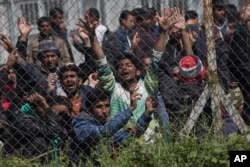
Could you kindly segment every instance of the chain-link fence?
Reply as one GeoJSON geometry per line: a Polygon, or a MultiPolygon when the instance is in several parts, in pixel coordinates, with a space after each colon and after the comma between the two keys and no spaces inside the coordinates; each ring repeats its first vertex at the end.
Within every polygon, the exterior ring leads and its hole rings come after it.
{"type": "Polygon", "coordinates": [[[92,161],[96,166],[100,163],[96,157],[103,153],[100,143],[108,147],[108,153],[111,153],[111,159],[115,159],[121,148],[129,147],[131,143],[143,145],[157,144],[162,138],[167,143],[171,143],[187,137],[196,137],[200,139],[213,136],[227,138],[231,133],[245,134],[247,127],[250,123],[250,66],[249,62],[250,48],[249,44],[250,32],[250,5],[248,1],[196,0],[183,1],[165,0],[129,0],[116,1],[40,0],[0,0],[0,35],[1,39],[0,58],[0,93],[1,97],[0,118],[0,149],[4,156],[14,155],[29,158],[33,161],[40,159],[43,163],[47,159],[51,160],[50,153],[56,165],[60,165],[58,152],[62,153],[72,164],[84,163],[91,153],[98,153],[90,158],[96,158],[92,161]]]}

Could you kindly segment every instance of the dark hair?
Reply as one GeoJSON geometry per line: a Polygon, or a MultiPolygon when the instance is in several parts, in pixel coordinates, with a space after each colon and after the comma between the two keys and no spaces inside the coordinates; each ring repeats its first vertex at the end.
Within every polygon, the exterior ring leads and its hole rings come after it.
{"type": "Polygon", "coordinates": [[[225,10],[228,18],[228,22],[230,23],[234,22],[238,22],[239,18],[239,14],[237,8],[234,4],[227,4],[225,10]]]}
{"type": "Polygon", "coordinates": [[[64,14],[63,10],[62,9],[58,7],[53,7],[55,8],[51,8],[49,12],[49,17],[54,18],[56,15],[58,13],[62,15],[64,14]]]}
{"type": "Polygon", "coordinates": [[[119,20],[120,25],[122,21],[122,20],[126,20],[130,14],[131,15],[132,15],[130,11],[126,10],[123,10],[120,15],[119,20]]]}
{"type": "Polygon", "coordinates": [[[86,108],[87,110],[91,109],[92,106],[96,103],[103,100],[108,99],[110,100],[110,93],[109,93],[105,90],[99,87],[96,87],[93,91],[89,92],[86,97],[86,108]]]}
{"type": "Polygon", "coordinates": [[[119,62],[120,60],[129,59],[132,63],[137,69],[140,69],[141,63],[140,59],[133,54],[132,54],[125,52],[123,53],[119,53],[117,56],[117,63],[115,65],[115,69],[117,70],[120,64],[119,62]]]}
{"type": "Polygon", "coordinates": [[[71,110],[73,105],[72,104],[67,97],[63,96],[55,96],[54,98],[50,100],[49,104],[51,105],[49,106],[58,105],[64,105],[70,110],[71,110]]]}
{"type": "Polygon", "coordinates": [[[213,10],[218,9],[218,8],[221,9],[225,9],[225,4],[224,0],[212,0],[212,4],[213,10]]]}
{"type": "Polygon", "coordinates": [[[158,11],[156,11],[158,10],[153,7],[149,8],[148,9],[148,10],[151,16],[154,17],[158,11]]]}
{"type": "Polygon", "coordinates": [[[186,21],[190,19],[196,19],[198,17],[198,13],[197,12],[193,10],[190,10],[186,12],[185,15],[185,21],[186,21]]]}
{"type": "Polygon", "coordinates": [[[79,63],[80,73],[80,78],[82,78],[83,82],[87,80],[89,75],[92,73],[96,72],[97,70],[97,66],[96,62],[95,64],[89,64],[85,62],[80,64],[79,63]]]}
{"type": "Polygon", "coordinates": [[[135,16],[136,20],[136,22],[140,22],[147,18],[148,18],[152,17],[151,12],[150,14],[149,10],[142,8],[136,8],[131,11],[134,16],[135,16]]]}
{"type": "Polygon", "coordinates": [[[76,72],[77,76],[80,77],[80,71],[79,67],[75,66],[77,65],[71,64],[70,65],[64,66],[60,68],[59,73],[59,79],[62,80],[63,78],[63,76],[64,72],[68,71],[72,71],[76,72]]]}
{"type": "Polygon", "coordinates": [[[94,18],[98,21],[100,19],[100,15],[98,10],[95,8],[89,8],[88,10],[90,15],[93,17],[96,17],[94,18]]]}
{"type": "Polygon", "coordinates": [[[39,26],[42,24],[40,23],[46,22],[50,23],[51,26],[51,19],[50,18],[46,16],[43,16],[39,18],[38,17],[37,24],[39,26]]]}

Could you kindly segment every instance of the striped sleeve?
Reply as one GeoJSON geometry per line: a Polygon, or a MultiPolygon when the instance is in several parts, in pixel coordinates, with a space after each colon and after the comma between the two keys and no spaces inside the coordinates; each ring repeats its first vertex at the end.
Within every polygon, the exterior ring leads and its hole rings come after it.
{"type": "Polygon", "coordinates": [[[112,93],[115,87],[116,82],[115,79],[115,78],[111,69],[107,61],[106,57],[102,58],[104,59],[97,60],[98,68],[98,70],[99,74],[98,72],[100,82],[100,86],[104,89],[111,93],[112,93]]]}

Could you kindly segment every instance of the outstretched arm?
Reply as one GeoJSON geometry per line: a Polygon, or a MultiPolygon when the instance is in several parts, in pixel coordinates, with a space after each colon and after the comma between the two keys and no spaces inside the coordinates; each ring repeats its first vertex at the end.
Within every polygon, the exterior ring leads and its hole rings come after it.
{"type": "Polygon", "coordinates": [[[18,20],[18,29],[20,33],[20,35],[17,42],[16,47],[20,53],[23,58],[26,59],[27,57],[27,52],[28,40],[28,36],[31,31],[32,28],[30,23],[28,23],[24,17],[19,17],[18,20]]]}
{"type": "Polygon", "coordinates": [[[82,32],[83,33],[84,33],[88,36],[89,36],[91,43],[91,45],[95,53],[95,54],[91,55],[96,57],[95,58],[97,62],[98,68],[98,74],[100,81],[100,86],[109,92],[112,92],[115,86],[116,80],[115,82],[115,78],[110,66],[107,61],[106,57],[104,54],[104,52],[98,41],[95,33],[95,29],[97,22],[91,23],[84,19],[79,19],[81,20],[82,32]]]}

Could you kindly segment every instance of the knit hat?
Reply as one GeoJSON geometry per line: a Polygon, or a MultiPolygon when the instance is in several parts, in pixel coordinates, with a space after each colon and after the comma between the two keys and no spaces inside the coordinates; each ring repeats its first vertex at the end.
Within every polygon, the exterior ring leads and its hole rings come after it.
{"type": "Polygon", "coordinates": [[[42,52],[51,51],[58,50],[58,48],[53,40],[44,40],[40,42],[38,48],[38,52],[42,52]]]}
{"type": "Polygon", "coordinates": [[[44,40],[39,43],[38,50],[38,57],[39,61],[42,55],[41,53],[47,52],[51,51],[56,53],[58,57],[60,57],[60,53],[59,49],[55,43],[54,41],[49,39],[50,40],[44,40]]]}
{"type": "Polygon", "coordinates": [[[182,58],[181,59],[179,63],[180,71],[180,75],[185,81],[185,79],[190,80],[199,80],[204,79],[206,71],[206,70],[201,61],[197,56],[191,55],[187,55],[182,58]]]}

